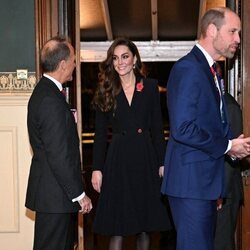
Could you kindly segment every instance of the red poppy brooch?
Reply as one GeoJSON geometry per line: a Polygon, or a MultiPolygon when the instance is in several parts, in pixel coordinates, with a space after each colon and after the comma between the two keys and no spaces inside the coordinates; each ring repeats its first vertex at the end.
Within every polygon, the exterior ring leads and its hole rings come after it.
{"type": "Polygon", "coordinates": [[[136,85],[136,89],[139,93],[140,92],[143,90],[144,86],[142,81],[141,81],[137,83],[136,85]]]}

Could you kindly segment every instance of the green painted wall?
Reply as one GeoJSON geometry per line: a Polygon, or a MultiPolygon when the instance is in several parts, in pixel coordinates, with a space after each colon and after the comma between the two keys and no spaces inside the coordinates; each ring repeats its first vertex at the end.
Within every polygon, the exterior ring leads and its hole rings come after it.
{"type": "Polygon", "coordinates": [[[23,68],[28,69],[28,71],[35,72],[35,23],[34,8],[35,0],[1,0],[0,3],[0,72],[14,72],[18,69],[23,68]]]}

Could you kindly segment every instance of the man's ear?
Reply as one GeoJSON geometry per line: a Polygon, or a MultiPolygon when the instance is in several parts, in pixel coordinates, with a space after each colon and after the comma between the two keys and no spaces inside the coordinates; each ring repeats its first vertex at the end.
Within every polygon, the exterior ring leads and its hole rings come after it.
{"type": "Polygon", "coordinates": [[[210,23],[207,29],[207,35],[214,38],[217,34],[218,30],[216,26],[215,25],[211,23],[211,25],[210,23]]]}
{"type": "Polygon", "coordinates": [[[67,61],[63,60],[59,62],[58,69],[59,69],[63,71],[64,71],[66,67],[66,62],[67,61]]]}

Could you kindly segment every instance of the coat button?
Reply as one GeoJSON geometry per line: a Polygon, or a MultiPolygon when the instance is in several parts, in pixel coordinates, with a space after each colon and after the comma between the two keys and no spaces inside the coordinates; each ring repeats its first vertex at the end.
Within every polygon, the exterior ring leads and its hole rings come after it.
{"type": "Polygon", "coordinates": [[[140,127],[137,131],[139,134],[142,133],[142,129],[140,127]]]}

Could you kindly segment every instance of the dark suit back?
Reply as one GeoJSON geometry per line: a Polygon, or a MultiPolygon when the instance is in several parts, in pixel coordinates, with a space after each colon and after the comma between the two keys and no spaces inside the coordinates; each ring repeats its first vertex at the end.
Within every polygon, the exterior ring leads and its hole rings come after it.
{"type": "MultiPolygon", "coordinates": [[[[225,250],[223,249],[231,250],[235,250],[235,233],[237,222],[240,205],[243,199],[243,187],[241,174],[240,165],[239,161],[232,161],[227,155],[225,158],[225,197],[222,208],[218,210],[217,215],[217,221],[215,239],[215,250],[225,250]]],[[[228,111],[228,117],[231,129],[235,137],[237,137],[241,134],[243,130],[242,125],[242,113],[239,105],[233,97],[230,94],[226,93],[224,95],[225,101],[228,111]]]]}
{"type": "Polygon", "coordinates": [[[52,81],[47,78],[43,77],[35,88],[29,101],[28,108],[28,128],[30,143],[32,148],[33,154],[28,184],[26,200],[26,207],[38,212],[53,213],[62,213],[75,212],[79,210],[79,203],[72,203],[72,199],[78,197],[83,191],[83,185],[81,175],[80,163],[79,142],[75,121],[68,105],[57,87],[52,81]]]}
{"type": "MultiPolygon", "coordinates": [[[[238,161],[234,162],[233,162],[228,158],[230,157],[226,157],[225,166],[225,186],[226,188],[225,193],[225,197],[228,198],[232,198],[233,195],[234,200],[238,201],[243,200],[243,187],[240,167],[240,163],[238,161]]],[[[239,105],[236,101],[229,93],[225,93],[224,96],[226,105],[228,110],[228,114],[229,118],[230,128],[234,136],[237,137],[241,134],[243,133],[243,128],[242,113],[239,105]]]]}

